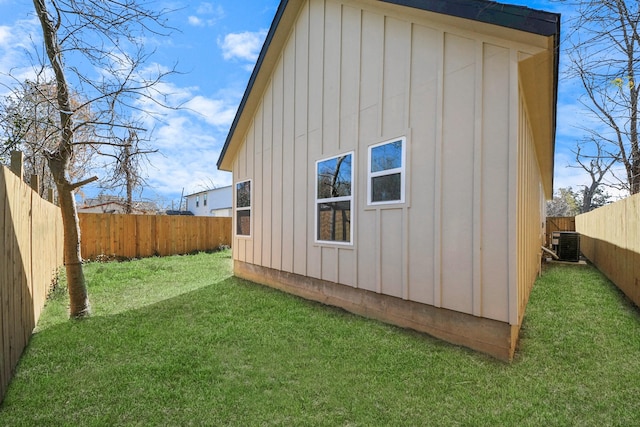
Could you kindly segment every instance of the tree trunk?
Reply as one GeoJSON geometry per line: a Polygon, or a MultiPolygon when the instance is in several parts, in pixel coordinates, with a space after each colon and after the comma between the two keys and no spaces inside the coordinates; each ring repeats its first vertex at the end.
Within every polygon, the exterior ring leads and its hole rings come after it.
{"type": "Polygon", "coordinates": [[[90,315],[90,304],[82,264],[79,221],[74,196],[75,190],[73,185],[67,180],[65,175],[67,159],[62,153],[55,153],[49,156],[49,166],[55,181],[62,215],[64,236],[64,260],[70,304],[70,318],[81,318],[90,315]]]}
{"type": "Polygon", "coordinates": [[[126,184],[126,203],[125,214],[132,214],[133,210],[132,208],[133,202],[133,179],[134,181],[132,166],[130,145],[132,138],[130,135],[128,144],[124,146],[124,160],[126,184]]]}
{"type": "Polygon", "coordinates": [[[589,187],[584,185],[583,193],[582,208],[580,213],[586,213],[592,211],[592,203],[593,197],[597,188],[597,184],[595,185],[593,184],[589,187]]]}
{"type": "Polygon", "coordinates": [[[640,193],[640,155],[638,155],[637,158],[631,167],[631,175],[632,177],[630,183],[630,191],[631,195],[640,193]]]}
{"type": "Polygon", "coordinates": [[[57,26],[50,20],[46,7],[45,0],[32,0],[42,27],[46,51],[56,79],[56,93],[57,105],[60,117],[61,134],[57,149],[52,153],[48,153],[48,164],[57,187],[63,222],[64,238],[64,259],[67,276],[68,290],[70,301],[70,317],[75,318],[81,318],[90,315],[90,309],[85,278],[83,272],[80,245],[80,230],[74,196],[75,189],[87,182],[91,182],[94,178],[80,183],[72,184],[67,178],[67,172],[73,151],[73,112],[70,101],[69,88],[64,71],[61,49],[57,39],[57,26]]]}

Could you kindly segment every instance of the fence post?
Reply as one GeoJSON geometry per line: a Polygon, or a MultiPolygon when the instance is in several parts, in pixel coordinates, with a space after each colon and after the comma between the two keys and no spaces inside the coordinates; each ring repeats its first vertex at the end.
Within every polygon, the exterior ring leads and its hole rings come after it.
{"type": "Polygon", "coordinates": [[[23,158],[24,156],[22,152],[18,151],[11,151],[11,169],[14,174],[18,176],[20,180],[23,180],[23,158]]]}
{"type": "Polygon", "coordinates": [[[33,174],[31,176],[30,185],[33,190],[38,193],[39,193],[39,184],[40,178],[39,180],[39,175],[33,174]]]}
{"type": "Polygon", "coordinates": [[[47,191],[47,199],[50,203],[54,203],[54,191],[52,188],[48,188],[47,191]]]}

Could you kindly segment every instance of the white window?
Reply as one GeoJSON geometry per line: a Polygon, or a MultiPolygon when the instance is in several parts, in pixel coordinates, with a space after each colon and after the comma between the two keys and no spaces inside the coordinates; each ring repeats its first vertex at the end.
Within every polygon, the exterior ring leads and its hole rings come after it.
{"type": "Polygon", "coordinates": [[[203,206],[207,206],[207,195],[206,192],[203,196],[203,206]]]}
{"type": "Polygon", "coordinates": [[[236,236],[251,236],[251,179],[236,183],[236,236]]]}
{"type": "Polygon", "coordinates": [[[319,241],[352,244],[352,218],[353,192],[352,188],[353,178],[353,152],[322,160],[316,162],[316,240],[319,241]]]}
{"type": "Polygon", "coordinates": [[[199,196],[196,196],[196,207],[199,207],[199,196]]]}
{"type": "Polygon", "coordinates": [[[370,146],[368,152],[368,205],[396,203],[404,203],[405,199],[405,173],[406,151],[406,137],[399,138],[370,146]]]}

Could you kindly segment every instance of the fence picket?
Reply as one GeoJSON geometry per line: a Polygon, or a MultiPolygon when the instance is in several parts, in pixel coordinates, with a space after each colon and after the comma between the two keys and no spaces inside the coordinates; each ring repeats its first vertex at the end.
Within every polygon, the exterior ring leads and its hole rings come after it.
{"type": "Polygon", "coordinates": [[[0,256],[0,403],[7,389],[12,374],[37,322],[58,267],[62,264],[62,220],[59,208],[49,202],[42,200],[38,194],[3,165],[0,169],[0,256]]]}
{"type": "MultiPolygon", "coordinates": [[[[0,267],[0,404],[4,396],[13,372],[38,320],[57,271],[63,265],[63,231],[61,213],[58,207],[43,199],[8,168],[0,166],[0,267]]],[[[178,254],[216,249],[220,245],[231,245],[231,218],[123,215],[79,213],[83,257],[90,259],[102,255],[130,258],[178,254]]]]}
{"type": "Polygon", "coordinates": [[[130,258],[139,258],[157,255],[164,256],[212,250],[224,245],[231,246],[231,218],[219,217],[168,216],[79,213],[82,237],[81,248],[83,259],[95,259],[99,256],[130,258]]]}
{"type": "Polygon", "coordinates": [[[592,263],[624,292],[635,304],[640,306],[640,193],[612,204],[607,205],[585,214],[576,217],[576,230],[581,234],[581,251],[592,263]]]}

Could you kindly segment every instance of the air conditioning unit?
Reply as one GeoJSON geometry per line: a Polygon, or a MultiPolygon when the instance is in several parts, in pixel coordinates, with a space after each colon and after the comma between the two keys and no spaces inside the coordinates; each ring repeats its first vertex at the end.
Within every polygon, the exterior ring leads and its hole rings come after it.
{"type": "Polygon", "coordinates": [[[576,232],[553,232],[552,239],[553,248],[561,261],[578,262],[580,258],[580,235],[576,232]]]}

